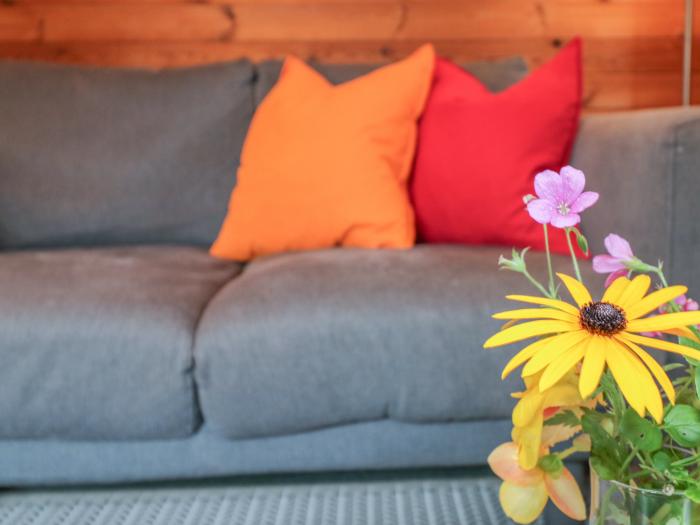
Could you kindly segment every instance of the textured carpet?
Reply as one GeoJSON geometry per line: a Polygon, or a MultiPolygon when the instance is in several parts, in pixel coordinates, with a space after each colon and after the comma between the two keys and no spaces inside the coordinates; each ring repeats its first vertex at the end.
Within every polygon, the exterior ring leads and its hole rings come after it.
{"type": "Polygon", "coordinates": [[[498,480],[477,478],[438,480],[301,484],[284,487],[271,485],[222,487],[152,488],[96,490],[55,490],[0,493],[0,525],[481,525],[509,524],[497,503],[498,480]]]}

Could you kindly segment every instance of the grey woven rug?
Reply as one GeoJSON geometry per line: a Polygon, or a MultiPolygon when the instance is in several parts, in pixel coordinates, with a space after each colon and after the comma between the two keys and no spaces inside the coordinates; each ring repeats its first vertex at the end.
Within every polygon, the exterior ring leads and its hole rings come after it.
{"type": "Polygon", "coordinates": [[[510,524],[497,504],[498,480],[478,478],[461,480],[380,482],[374,483],[327,483],[289,486],[221,487],[100,490],[33,491],[0,493],[0,525],[481,525],[510,524]]]}

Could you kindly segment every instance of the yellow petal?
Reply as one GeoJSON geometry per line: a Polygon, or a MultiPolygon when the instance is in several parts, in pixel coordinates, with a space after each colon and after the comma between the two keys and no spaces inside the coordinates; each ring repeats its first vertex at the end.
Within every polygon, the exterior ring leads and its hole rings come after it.
{"type": "Polygon", "coordinates": [[[578,328],[576,324],[570,322],[555,320],[537,320],[516,325],[508,328],[497,333],[488,339],[484,344],[484,348],[490,348],[504,345],[530,338],[547,334],[571,331],[578,328]]]}
{"type": "Polygon", "coordinates": [[[662,332],[674,335],[678,337],[682,337],[690,339],[700,344],[700,339],[693,331],[686,327],[680,327],[666,330],[662,330],[662,332]]]}
{"type": "Polygon", "coordinates": [[[698,360],[700,360],[700,351],[690,347],[663,340],[629,333],[625,332],[621,332],[618,336],[626,341],[630,341],[640,345],[678,354],[698,360]]]}
{"type": "Polygon", "coordinates": [[[633,352],[623,345],[622,354],[628,362],[629,367],[636,370],[636,379],[643,394],[645,401],[646,408],[659,425],[663,418],[663,404],[660,393],[649,371],[646,367],[633,352]]]}
{"type": "Polygon", "coordinates": [[[582,398],[587,398],[593,393],[598,386],[600,379],[605,367],[605,344],[601,341],[602,337],[594,335],[588,342],[585,353],[579,381],[579,390],[582,398]]]}
{"type": "Polygon", "coordinates": [[[661,306],[686,293],[688,288],[685,286],[671,286],[653,292],[635,304],[626,309],[627,316],[628,320],[636,319],[645,315],[661,306]]]}
{"type": "Polygon", "coordinates": [[[543,392],[544,398],[543,408],[578,406],[582,401],[575,384],[561,382],[543,392]]]}
{"type": "Polygon", "coordinates": [[[540,410],[528,425],[520,427],[513,427],[512,436],[519,448],[519,455],[518,459],[520,467],[526,470],[534,469],[537,465],[540,456],[543,427],[543,414],[540,410]]]}
{"type": "Polygon", "coordinates": [[[539,384],[540,391],[544,391],[552,387],[582,359],[585,351],[586,341],[583,341],[574,346],[558,357],[551,363],[547,367],[542,375],[539,384]]]}
{"type": "Polygon", "coordinates": [[[621,342],[631,349],[643,362],[654,376],[661,386],[670,402],[675,404],[675,390],[671,381],[661,365],[650,355],[635,343],[631,341],[620,338],[618,338],[621,342]]]}
{"type": "Polygon", "coordinates": [[[512,310],[498,313],[491,316],[495,319],[555,319],[574,322],[579,318],[570,313],[558,309],[548,308],[529,308],[527,309],[512,310]]]}
{"type": "Polygon", "coordinates": [[[636,332],[642,332],[661,331],[681,327],[693,326],[700,323],[700,311],[690,311],[686,312],[682,312],[663,314],[651,317],[629,321],[626,328],[627,331],[636,332]]]}
{"type": "Polygon", "coordinates": [[[639,303],[647,292],[651,284],[651,280],[649,276],[645,274],[641,274],[634,278],[625,289],[615,304],[620,306],[625,309],[639,303]]]}
{"type": "Polygon", "coordinates": [[[644,394],[637,379],[634,368],[630,366],[628,360],[624,358],[626,350],[621,347],[619,341],[606,337],[602,337],[605,347],[606,361],[615,380],[625,398],[631,407],[643,418],[645,414],[646,402],[644,394]]]}
{"type": "Polygon", "coordinates": [[[606,302],[615,303],[619,298],[631,281],[626,277],[619,277],[607,288],[601,300],[606,302]]]}
{"type": "Polygon", "coordinates": [[[550,475],[545,475],[545,485],[549,496],[560,511],[570,518],[577,521],[583,521],[586,517],[586,509],[584,500],[580,489],[574,477],[568,469],[564,468],[560,476],[556,479],[550,475]]]}
{"type": "Polygon", "coordinates": [[[496,475],[504,481],[507,481],[519,486],[536,484],[541,482],[543,477],[542,471],[538,469],[525,470],[520,467],[518,463],[518,445],[512,442],[508,442],[500,445],[490,453],[487,459],[489,466],[496,475]]]}
{"type": "Polygon", "coordinates": [[[547,344],[537,349],[536,353],[525,366],[522,371],[522,376],[527,377],[539,372],[551,363],[555,359],[575,345],[586,338],[589,334],[584,329],[556,335],[547,339],[547,344]]]}
{"type": "Polygon", "coordinates": [[[507,482],[503,482],[499,491],[499,500],[502,508],[507,516],[516,523],[525,525],[534,522],[540,515],[544,509],[548,499],[548,494],[544,482],[542,482],[524,487],[507,482]]]}
{"type": "Polygon", "coordinates": [[[537,414],[543,412],[544,396],[536,390],[530,390],[517,403],[512,412],[512,422],[515,427],[522,427],[526,426],[535,418],[537,414]]]}
{"type": "Polygon", "coordinates": [[[562,281],[579,307],[583,306],[585,304],[592,302],[592,297],[584,285],[577,280],[563,273],[557,273],[557,275],[562,281]]]}
{"type": "Polygon", "coordinates": [[[516,354],[506,365],[503,370],[501,375],[501,379],[505,379],[512,371],[527,361],[541,349],[547,345],[550,341],[550,340],[560,336],[553,336],[553,337],[541,339],[534,342],[527,346],[516,354]]]}
{"type": "Polygon", "coordinates": [[[551,307],[570,313],[575,316],[579,315],[579,311],[577,308],[570,304],[560,300],[546,298],[534,296],[516,295],[509,295],[505,297],[510,300],[511,300],[551,307]]]}

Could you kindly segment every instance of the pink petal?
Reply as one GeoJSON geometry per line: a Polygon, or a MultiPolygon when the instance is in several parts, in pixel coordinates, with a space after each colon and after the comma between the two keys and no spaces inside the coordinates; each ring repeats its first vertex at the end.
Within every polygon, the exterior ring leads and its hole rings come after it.
{"type": "Polygon", "coordinates": [[[553,205],[548,200],[542,199],[537,199],[530,201],[527,205],[527,210],[532,219],[541,224],[548,224],[556,213],[553,205]]]}
{"type": "Polygon", "coordinates": [[[625,269],[625,267],[621,260],[615,257],[608,255],[597,255],[593,257],[592,263],[593,269],[596,273],[604,273],[617,272],[625,269]]]}
{"type": "Polygon", "coordinates": [[[571,473],[568,469],[564,468],[560,476],[556,479],[549,475],[545,475],[545,483],[549,496],[553,502],[562,512],[573,520],[582,521],[586,518],[586,509],[584,500],[579,487],[571,473]]]}
{"type": "Polygon", "coordinates": [[[580,222],[580,216],[576,213],[571,213],[564,215],[555,212],[552,216],[550,223],[553,227],[562,228],[570,227],[574,226],[580,222]]]}
{"type": "Polygon", "coordinates": [[[604,243],[609,254],[623,260],[627,260],[634,257],[631,247],[628,241],[616,234],[611,233],[605,238],[604,243]]]}
{"type": "Polygon", "coordinates": [[[696,301],[692,299],[688,299],[685,304],[684,306],[684,310],[687,311],[697,311],[700,307],[700,305],[696,301]]]}
{"type": "Polygon", "coordinates": [[[585,186],[585,176],[583,172],[570,166],[566,166],[561,169],[560,174],[562,178],[562,185],[564,192],[561,196],[565,202],[572,204],[581,194],[585,186]]]}
{"type": "Polygon", "coordinates": [[[555,204],[560,201],[562,182],[560,175],[554,171],[550,170],[544,170],[536,175],[534,184],[536,195],[542,199],[548,200],[555,204]]]}
{"type": "Polygon", "coordinates": [[[494,473],[503,480],[522,486],[530,485],[541,482],[542,478],[542,471],[538,469],[525,470],[520,467],[518,461],[518,445],[512,442],[508,442],[500,445],[492,451],[487,460],[488,463],[494,473]]]}
{"type": "Polygon", "coordinates": [[[612,273],[608,275],[604,284],[606,288],[610,286],[615,280],[621,277],[625,277],[628,272],[625,268],[625,270],[619,270],[612,273]]]}
{"type": "Polygon", "coordinates": [[[519,524],[529,524],[533,522],[540,516],[544,509],[548,500],[547,488],[543,482],[526,487],[515,485],[511,483],[505,482],[501,485],[499,492],[499,501],[505,514],[515,522],[519,524]]]}
{"type": "Polygon", "coordinates": [[[570,208],[572,212],[579,213],[583,211],[591,206],[596,203],[599,197],[599,194],[595,192],[584,192],[573,202],[570,208]]]}

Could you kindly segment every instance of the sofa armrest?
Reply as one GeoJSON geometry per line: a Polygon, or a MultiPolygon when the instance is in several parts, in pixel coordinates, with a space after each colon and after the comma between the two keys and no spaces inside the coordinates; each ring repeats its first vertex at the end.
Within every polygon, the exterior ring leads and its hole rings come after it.
{"type": "Polygon", "coordinates": [[[698,201],[700,197],[700,108],[669,108],[587,116],[582,121],[571,164],[587,173],[587,189],[600,192],[599,204],[584,213],[583,228],[590,242],[593,253],[604,253],[603,238],[610,232],[618,233],[630,241],[637,256],[653,264],[660,258],[665,261],[665,269],[670,281],[688,284],[692,294],[700,296],[700,215],[698,201]]]}

